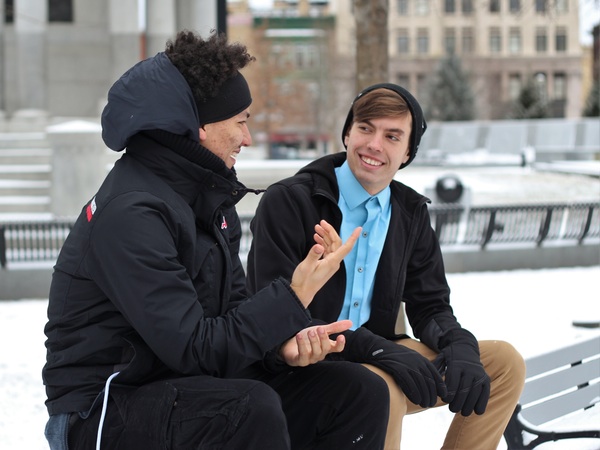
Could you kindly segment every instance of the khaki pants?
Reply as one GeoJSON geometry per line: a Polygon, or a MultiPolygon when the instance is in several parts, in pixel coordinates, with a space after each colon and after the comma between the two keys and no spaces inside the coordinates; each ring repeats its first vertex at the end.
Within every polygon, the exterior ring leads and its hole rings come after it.
{"type": "MultiPolygon", "coordinates": [[[[523,388],[525,376],[525,363],[521,356],[511,344],[503,341],[479,341],[482,363],[491,380],[491,394],[485,413],[481,415],[472,414],[464,418],[460,413],[456,413],[448,431],[442,448],[460,450],[496,450],[520,396],[523,388]]],[[[403,419],[405,415],[423,411],[424,409],[408,400],[390,375],[374,366],[365,365],[370,369],[384,378],[390,391],[390,418],[386,438],[385,450],[400,450],[403,419]]],[[[437,354],[423,343],[413,339],[403,339],[397,343],[407,346],[433,361],[437,354]]],[[[447,405],[439,399],[435,407],[447,405]]]]}

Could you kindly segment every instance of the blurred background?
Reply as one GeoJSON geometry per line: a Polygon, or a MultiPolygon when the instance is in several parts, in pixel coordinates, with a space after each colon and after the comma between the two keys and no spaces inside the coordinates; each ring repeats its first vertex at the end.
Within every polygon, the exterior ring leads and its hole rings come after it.
{"type": "Polygon", "coordinates": [[[255,142],[269,158],[307,157],[340,150],[339,130],[352,97],[359,89],[374,82],[391,81],[408,88],[419,99],[430,122],[520,120],[554,118],[571,120],[599,116],[599,45],[600,0],[157,0],[1,0],[0,11],[0,131],[32,131],[68,118],[97,119],[111,84],[134,63],[163,50],[166,42],[184,27],[206,35],[213,28],[246,45],[258,61],[245,71],[254,95],[252,128],[255,142]]]}

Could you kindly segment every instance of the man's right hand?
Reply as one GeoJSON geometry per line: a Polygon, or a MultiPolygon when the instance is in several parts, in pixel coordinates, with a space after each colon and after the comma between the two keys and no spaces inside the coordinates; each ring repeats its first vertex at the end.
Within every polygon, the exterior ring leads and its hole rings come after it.
{"type": "Polygon", "coordinates": [[[316,294],[339,268],[342,260],[351,250],[360,235],[361,227],[356,228],[346,242],[342,244],[341,239],[335,229],[327,222],[323,220],[315,226],[315,239],[317,242],[311,249],[307,256],[296,268],[292,276],[290,286],[306,309],[309,305],[316,294]]]}
{"type": "Polygon", "coordinates": [[[349,335],[343,355],[347,360],[362,363],[367,363],[380,368],[391,375],[410,401],[425,408],[433,407],[437,401],[438,397],[445,398],[447,394],[447,388],[440,374],[429,360],[417,352],[413,350],[374,334],[368,330],[361,327],[349,335]]]}
{"type": "Polygon", "coordinates": [[[319,325],[306,328],[297,333],[295,337],[291,338],[282,345],[279,351],[279,355],[288,365],[302,367],[324,360],[327,355],[331,353],[341,352],[344,348],[345,344],[345,336],[341,333],[349,329],[352,325],[351,320],[343,320],[324,325],[319,325]],[[328,337],[332,334],[337,334],[336,340],[332,340],[328,337]]]}

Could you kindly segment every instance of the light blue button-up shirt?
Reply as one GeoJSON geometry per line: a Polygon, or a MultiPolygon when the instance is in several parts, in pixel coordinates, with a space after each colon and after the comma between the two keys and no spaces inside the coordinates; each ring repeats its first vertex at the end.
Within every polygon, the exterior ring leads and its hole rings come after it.
{"type": "Polygon", "coordinates": [[[390,190],[389,186],[374,196],[370,196],[368,192],[362,187],[349,168],[348,163],[344,162],[342,166],[335,169],[336,176],[340,191],[338,205],[342,213],[343,218],[340,233],[341,238],[345,242],[356,227],[363,227],[362,233],[352,250],[344,259],[346,270],[346,288],[343,307],[338,320],[349,319],[353,322],[352,330],[367,322],[370,316],[373,290],[376,271],[383,248],[391,216],[390,190]]]}

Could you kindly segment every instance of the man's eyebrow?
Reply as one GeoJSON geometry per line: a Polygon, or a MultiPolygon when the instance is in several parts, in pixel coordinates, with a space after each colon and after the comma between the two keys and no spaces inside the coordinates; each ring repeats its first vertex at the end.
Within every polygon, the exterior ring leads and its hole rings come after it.
{"type": "MultiPolygon", "coordinates": [[[[389,133],[389,132],[399,134],[405,134],[405,132],[403,129],[397,128],[386,128],[385,131],[389,133]]],[[[356,123],[364,123],[372,127],[374,127],[373,122],[372,124],[371,120],[362,120],[364,121],[359,121],[356,123]]]]}
{"type": "Polygon", "coordinates": [[[390,128],[385,130],[388,132],[390,132],[398,134],[404,134],[405,132],[404,130],[397,128],[390,128]]]}

